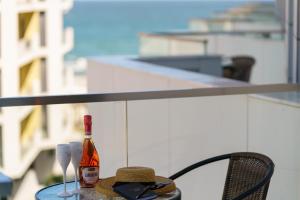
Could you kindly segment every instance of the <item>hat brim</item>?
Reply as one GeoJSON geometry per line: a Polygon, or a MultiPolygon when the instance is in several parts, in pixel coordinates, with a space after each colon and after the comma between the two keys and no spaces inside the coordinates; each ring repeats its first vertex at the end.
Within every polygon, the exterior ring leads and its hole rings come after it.
{"type": "MultiPolygon", "coordinates": [[[[99,180],[99,181],[96,186],[96,191],[100,192],[100,193],[105,195],[109,197],[118,197],[119,195],[113,191],[113,187],[112,187],[115,183],[115,177],[110,177],[105,179],[99,180]]],[[[155,182],[158,183],[162,183],[171,182],[168,185],[160,189],[155,190],[153,191],[159,195],[170,193],[176,190],[176,186],[173,180],[164,177],[158,176],[155,177],[155,182]]]]}

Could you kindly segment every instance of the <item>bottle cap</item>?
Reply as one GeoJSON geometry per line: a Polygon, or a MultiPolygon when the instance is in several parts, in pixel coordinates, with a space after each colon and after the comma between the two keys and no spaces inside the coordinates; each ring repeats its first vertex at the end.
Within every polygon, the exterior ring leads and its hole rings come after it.
{"type": "Polygon", "coordinates": [[[85,134],[87,135],[91,135],[92,120],[92,116],[90,115],[84,115],[84,120],[85,134]]]}

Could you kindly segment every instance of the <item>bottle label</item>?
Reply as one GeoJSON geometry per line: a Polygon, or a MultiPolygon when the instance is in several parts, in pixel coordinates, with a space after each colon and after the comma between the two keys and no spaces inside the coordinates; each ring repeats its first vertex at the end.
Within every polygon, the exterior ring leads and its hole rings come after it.
{"type": "Polygon", "coordinates": [[[84,181],[89,184],[93,184],[97,182],[99,178],[99,168],[97,167],[86,167],[82,169],[82,176],[84,181]]]}

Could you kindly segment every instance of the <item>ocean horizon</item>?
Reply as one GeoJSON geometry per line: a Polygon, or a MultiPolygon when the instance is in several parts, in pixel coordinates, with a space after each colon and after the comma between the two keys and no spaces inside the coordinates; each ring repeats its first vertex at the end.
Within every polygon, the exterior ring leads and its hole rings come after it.
{"type": "Polygon", "coordinates": [[[237,1],[180,1],[176,0],[168,1],[134,1],[130,0],[122,1],[96,1],[91,0],[87,1],[75,1],[73,9],[65,16],[64,25],[73,27],[75,32],[74,48],[66,57],[67,60],[73,60],[82,57],[108,55],[133,55],[138,54],[139,44],[138,34],[141,32],[156,32],[178,30],[188,30],[188,24],[190,19],[197,18],[209,18],[227,9],[243,4],[243,2],[237,1]]]}

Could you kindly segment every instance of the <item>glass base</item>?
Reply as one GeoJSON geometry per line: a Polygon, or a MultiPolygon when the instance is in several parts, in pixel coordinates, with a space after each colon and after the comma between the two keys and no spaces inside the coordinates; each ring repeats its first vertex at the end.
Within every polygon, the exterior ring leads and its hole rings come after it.
{"type": "Polygon", "coordinates": [[[80,189],[76,189],[70,192],[73,194],[80,194],[80,189]]]}
{"type": "Polygon", "coordinates": [[[67,192],[63,192],[65,191],[58,193],[57,196],[60,197],[69,197],[73,196],[73,193],[67,192]]]}

